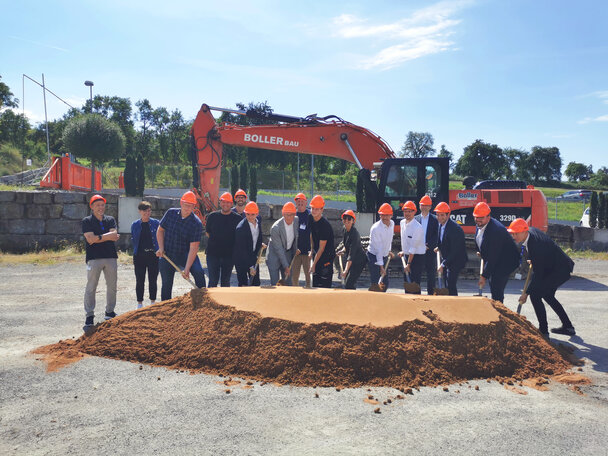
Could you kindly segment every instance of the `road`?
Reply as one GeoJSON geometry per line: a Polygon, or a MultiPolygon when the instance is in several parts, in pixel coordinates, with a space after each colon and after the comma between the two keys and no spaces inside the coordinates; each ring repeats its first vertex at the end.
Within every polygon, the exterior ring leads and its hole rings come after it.
{"type": "MultiPolygon", "coordinates": [[[[194,375],[120,361],[90,357],[53,373],[46,373],[44,364],[28,353],[34,348],[68,338],[79,338],[84,316],[82,305],[85,270],[84,261],[50,266],[0,266],[0,455],[57,454],[131,455],[136,454],[201,454],[370,455],[374,454],[467,455],[476,454],[585,455],[606,454],[608,441],[608,334],[606,330],[608,291],[608,262],[578,260],[574,276],[558,294],[578,330],[575,337],[556,336],[553,340],[573,348],[577,356],[584,358],[583,372],[594,384],[582,387],[583,395],[575,394],[564,385],[552,382],[546,393],[525,387],[526,395],[515,394],[497,383],[480,380],[461,385],[451,385],[447,393],[441,388],[422,388],[404,399],[381,406],[381,414],[373,413],[374,406],[363,401],[369,393],[382,401],[399,393],[392,388],[359,388],[347,389],[295,387],[254,384],[252,390],[234,386],[228,395],[220,377],[202,374],[194,375]]],[[[134,302],[134,276],[131,265],[119,266],[118,313],[133,309],[134,302]]],[[[507,289],[506,306],[515,309],[522,281],[511,281],[507,289]]],[[[461,283],[461,294],[472,294],[477,290],[474,280],[461,283]]],[[[190,285],[176,277],[176,293],[186,292],[190,285]]],[[[536,323],[530,303],[525,305],[522,313],[536,323]]],[[[402,293],[401,282],[395,280],[389,292],[402,293]]],[[[559,324],[554,314],[548,310],[550,327],[559,324]]],[[[269,283],[266,268],[262,267],[262,283],[269,283]]],[[[104,309],[98,306],[98,320],[104,309]]]]}

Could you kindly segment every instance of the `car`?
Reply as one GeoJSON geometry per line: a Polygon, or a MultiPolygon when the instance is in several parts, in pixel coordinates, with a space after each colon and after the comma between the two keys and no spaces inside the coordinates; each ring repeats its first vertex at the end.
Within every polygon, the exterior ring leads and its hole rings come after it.
{"type": "Polygon", "coordinates": [[[557,197],[559,199],[564,199],[570,201],[589,201],[593,192],[589,190],[571,190],[573,191],[568,191],[557,197]]]}
{"type": "Polygon", "coordinates": [[[579,223],[580,226],[583,227],[590,227],[589,220],[589,215],[590,209],[588,206],[583,213],[583,214],[579,223]]]}

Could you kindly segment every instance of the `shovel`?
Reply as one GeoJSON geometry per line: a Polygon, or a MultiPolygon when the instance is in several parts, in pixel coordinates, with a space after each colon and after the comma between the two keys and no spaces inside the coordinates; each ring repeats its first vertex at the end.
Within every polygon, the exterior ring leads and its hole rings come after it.
{"type": "Polygon", "coordinates": [[[391,257],[389,252],[386,263],[384,267],[384,272],[380,277],[377,284],[373,284],[369,287],[368,291],[381,292],[386,292],[387,287],[386,286],[383,282],[383,280],[386,275],[389,263],[390,263],[391,257]]]}
{"type": "Polygon", "coordinates": [[[340,268],[341,284],[344,289],[345,283],[344,270],[342,258],[343,255],[339,255],[338,260],[339,266],[340,268]]]}
{"type": "MultiPolygon", "coordinates": [[[[479,273],[481,279],[481,277],[483,272],[484,266],[484,262],[483,257],[480,262],[480,271],[479,273]]],[[[484,288],[480,287],[477,295],[476,293],[474,296],[482,296],[482,293],[483,289],[484,288]]]]}
{"type": "MultiPolygon", "coordinates": [[[[256,274],[259,274],[259,265],[263,252],[267,245],[263,244],[258,254],[255,266],[254,267],[256,274]]],[[[248,285],[251,286],[255,277],[255,275],[253,275],[249,278],[248,285]]]]}
{"type": "MultiPolygon", "coordinates": [[[[436,287],[434,291],[434,295],[449,295],[449,290],[444,287],[443,270],[441,274],[440,272],[437,277],[438,287],[436,287]]],[[[441,266],[441,256],[439,250],[436,253],[438,268],[440,264],[441,266]]]]}
{"type": "MultiPolygon", "coordinates": [[[[406,273],[406,281],[404,281],[404,289],[406,293],[411,294],[419,294],[421,293],[421,289],[419,284],[411,281],[411,279],[409,273],[406,273]]],[[[404,255],[401,259],[403,266],[404,270],[406,267],[406,263],[404,255]]]]}
{"type": "Polygon", "coordinates": [[[527,292],[531,276],[532,268],[532,264],[530,264],[527,275],[525,283],[523,288],[522,295],[519,300],[519,303],[517,309],[517,314],[520,314],[522,307],[525,302],[525,300],[523,300],[523,295],[527,294],[527,292]]]}
{"type": "Polygon", "coordinates": [[[197,286],[194,281],[190,278],[186,278],[182,275],[183,271],[180,267],[175,264],[167,255],[163,253],[162,257],[169,262],[180,275],[182,277],[186,280],[193,286],[193,290],[191,290],[190,294],[192,302],[194,307],[201,303],[203,294],[202,289],[197,286]]]}
{"type": "Polygon", "coordinates": [[[292,259],[292,261],[290,263],[289,270],[289,274],[286,275],[284,279],[283,278],[278,281],[276,285],[279,286],[286,286],[288,285],[287,280],[291,275],[291,270],[295,261],[296,256],[299,254],[299,250],[297,250],[296,253],[292,259]]]}

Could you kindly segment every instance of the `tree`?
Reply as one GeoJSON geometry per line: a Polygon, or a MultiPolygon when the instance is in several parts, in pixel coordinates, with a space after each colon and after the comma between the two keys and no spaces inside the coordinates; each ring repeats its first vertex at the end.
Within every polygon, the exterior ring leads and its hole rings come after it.
{"type": "Polygon", "coordinates": [[[145,167],[143,155],[139,154],[136,161],[136,195],[143,197],[144,193],[145,185],[145,167]]]}
{"type": "Polygon", "coordinates": [[[2,77],[0,75],[0,109],[5,108],[18,108],[19,99],[14,98],[13,94],[10,90],[9,86],[1,81],[2,77]]]}
{"type": "Polygon", "coordinates": [[[534,146],[527,161],[527,165],[535,182],[546,181],[561,181],[561,170],[562,162],[559,149],[556,147],[546,147],[534,146]]]}
{"type": "Polygon", "coordinates": [[[608,227],[608,222],[607,203],[606,192],[600,192],[599,195],[598,221],[598,228],[603,229],[608,227]]]}
{"type": "Polygon", "coordinates": [[[11,143],[17,146],[23,146],[28,133],[30,129],[30,125],[28,119],[22,114],[18,114],[9,109],[7,109],[0,114],[0,143],[11,143]]]}
{"type": "Polygon", "coordinates": [[[125,168],[124,173],[124,182],[125,192],[126,196],[130,197],[138,195],[137,194],[136,169],[136,160],[131,153],[126,158],[125,168]]]}
{"type": "Polygon", "coordinates": [[[63,144],[66,151],[91,160],[91,191],[95,191],[95,167],[96,163],[104,163],[122,155],[125,147],[125,137],[117,125],[98,114],[85,114],[70,120],[63,132],[63,144]]]}
{"type": "Polygon", "coordinates": [[[598,197],[597,192],[592,192],[591,197],[590,203],[589,218],[589,225],[592,229],[593,228],[597,227],[598,217],[598,197]]]}
{"type": "Polygon", "coordinates": [[[239,181],[239,171],[237,166],[233,165],[230,170],[230,186],[231,186],[230,190],[231,194],[235,194],[238,189],[239,181]]]}
{"type": "Polygon", "coordinates": [[[246,193],[248,188],[247,181],[248,175],[247,162],[243,160],[240,164],[239,169],[239,188],[243,189],[246,193]]]}
{"type": "Polygon", "coordinates": [[[254,201],[258,200],[257,199],[257,168],[252,166],[249,170],[249,200],[254,201]]]}
{"type": "Polygon", "coordinates": [[[415,132],[409,131],[406,139],[401,151],[401,157],[417,158],[421,158],[435,155],[436,151],[433,147],[434,143],[433,137],[429,132],[415,132]]]}
{"type": "Polygon", "coordinates": [[[490,144],[478,139],[472,144],[464,148],[464,152],[458,161],[455,168],[455,172],[462,176],[473,176],[479,180],[490,179],[497,179],[505,175],[509,165],[505,157],[501,148],[494,144],[490,144]]]}
{"type": "Polygon", "coordinates": [[[604,188],[608,187],[608,167],[600,167],[591,177],[589,184],[596,188],[604,188]]]}
{"type": "Polygon", "coordinates": [[[564,173],[568,178],[569,182],[575,182],[586,181],[590,179],[593,173],[592,165],[587,166],[581,163],[573,162],[569,162],[564,173]]]}
{"type": "Polygon", "coordinates": [[[532,178],[527,166],[527,162],[529,155],[528,151],[512,148],[505,148],[503,152],[508,164],[508,167],[504,177],[507,179],[513,179],[525,181],[530,181],[532,178]]]}
{"type": "Polygon", "coordinates": [[[137,118],[141,125],[140,130],[137,136],[136,147],[137,151],[145,157],[149,157],[150,146],[152,139],[153,110],[150,103],[146,98],[135,103],[138,110],[137,118]]]}
{"type": "Polygon", "coordinates": [[[456,165],[454,161],[454,157],[453,153],[446,149],[445,145],[441,145],[440,151],[437,156],[439,158],[446,158],[448,159],[450,164],[449,165],[450,170],[453,171],[456,165]]]}

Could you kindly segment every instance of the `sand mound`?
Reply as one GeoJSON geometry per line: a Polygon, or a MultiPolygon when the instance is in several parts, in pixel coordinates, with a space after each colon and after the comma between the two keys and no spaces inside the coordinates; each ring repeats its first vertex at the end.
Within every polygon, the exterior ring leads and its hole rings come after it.
{"type": "Polygon", "coordinates": [[[497,303],[486,300],[499,317],[485,324],[445,322],[432,309],[432,301],[426,304],[429,310],[422,310],[423,317],[384,327],[338,323],[307,323],[283,319],[216,303],[211,293],[205,293],[201,304],[194,307],[189,294],[136,311],[127,313],[100,325],[92,335],[39,348],[35,352],[46,356],[49,365],[60,366],[85,354],[191,371],[228,375],[283,384],[318,386],[353,386],[371,385],[401,388],[445,384],[480,378],[510,377],[517,380],[564,373],[572,366],[552,345],[543,339],[529,322],[497,303]]]}

